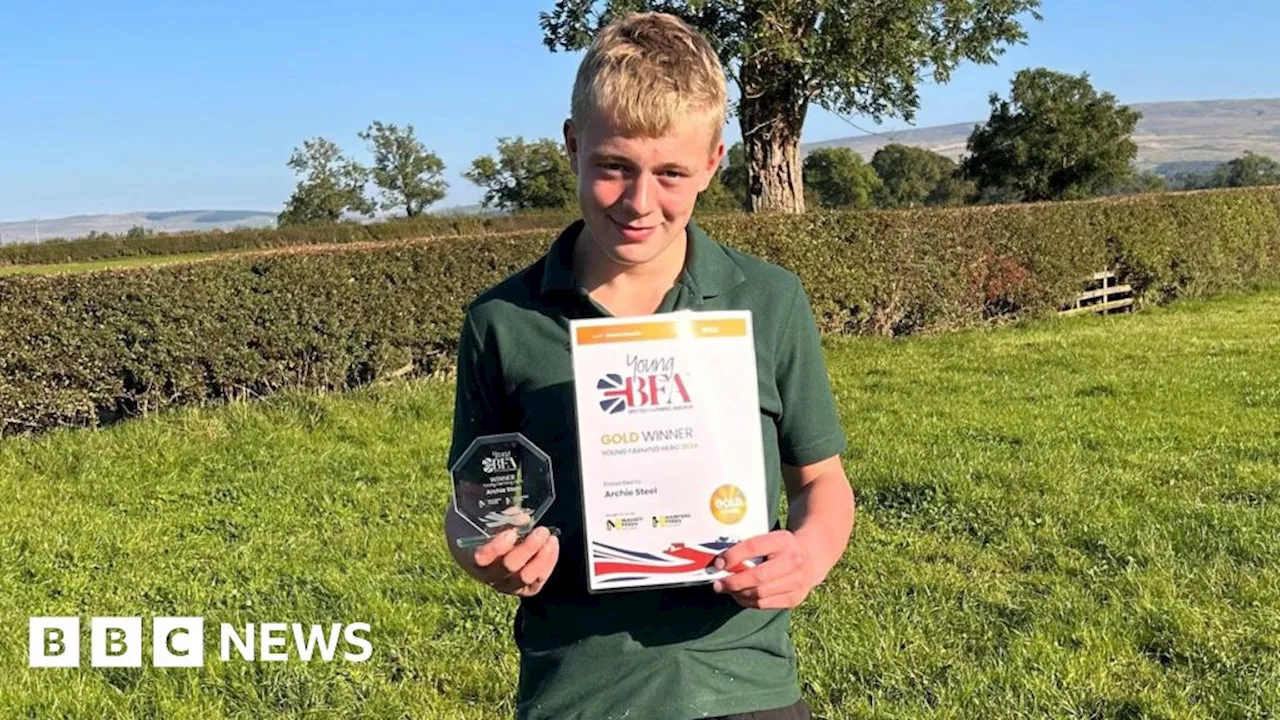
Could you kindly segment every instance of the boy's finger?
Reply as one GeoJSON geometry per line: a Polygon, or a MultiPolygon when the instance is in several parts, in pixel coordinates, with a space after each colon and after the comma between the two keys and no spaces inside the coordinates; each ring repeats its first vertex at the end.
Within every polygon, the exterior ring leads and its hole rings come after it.
{"type": "Polygon", "coordinates": [[[794,606],[793,598],[797,596],[802,599],[805,594],[802,580],[797,574],[789,574],[780,579],[731,591],[722,587],[723,581],[715,583],[717,591],[730,595],[740,606],[748,608],[781,608],[794,606]]]}
{"type": "Polygon", "coordinates": [[[502,558],[502,564],[507,573],[512,574],[520,572],[545,544],[550,535],[548,530],[544,527],[539,527],[526,536],[502,558]]]}
{"type": "Polygon", "coordinates": [[[764,535],[756,536],[738,543],[726,550],[715,563],[716,569],[728,569],[734,572],[745,569],[747,566],[739,567],[747,560],[760,557],[765,557],[780,550],[782,546],[782,539],[771,533],[764,535]]]}
{"type": "Polygon", "coordinates": [[[487,568],[510,551],[514,547],[517,537],[516,530],[507,530],[476,548],[473,554],[473,562],[479,568],[487,568]]]}
{"type": "Polygon", "coordinates": [[[762,583],[755,587],[747,589],[743,594],[753,600],[762,602],[775,597],[788,594],[801,589],[803,583],[798,576],[785,576],[777,580],[762,583]]]}
{"type": "Polygon", "coordinates": [[[787,589],[782,588],[780,582],[776,588],[772,585],[758,589],[758,595],[752,602],[753,606],[760,609],[775,609],[794,608],[807,597],[808,593],[801,585],[787,589]]]}
{"type": "Polygon", "coordinates": [[[743,560],[761,555],[755,548],[759,538],[754,537],[740,542],[725,550],[715,562],[714,567],[721,570],[738,566],[743,560]]]}
{"type": "Polygon", "coordinates": [[[558,556],[558,538],[552,537],[544,543],[536,555],[517,572],[502,578],[491,584],[498,592],[526,597],[537,594],[553,570],[558,556]]]}
{"type": "Polygon", "coordinates": [[[761,584],[758,573],[759,566],[730,576],[717,581],[712,585],[716,592],[735,593],[743,591],[761,584]]]}
{"type": "Polygon", "coordinates": [[[764,586],[787,577],[794,568],[794,563],[789,561],[785,555],[765,562],[755,567],[736,573],[717,582],[717,587],[726,592],[736,592],[758,586],[764,586]]]}
{"type": "Polygon", "coordinates": [[[558,538],[550,537],[541,547],[537,553],[524,567],[520,572],[519,576],[524,585],[532,587],[538,586],[548,578],[554,569],[558,559],[559,545],[558,538]]]}

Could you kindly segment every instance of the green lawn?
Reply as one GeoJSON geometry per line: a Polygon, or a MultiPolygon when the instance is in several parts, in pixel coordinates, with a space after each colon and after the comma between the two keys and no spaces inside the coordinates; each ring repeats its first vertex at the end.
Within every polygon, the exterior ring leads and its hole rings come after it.
{"type": "MultiPolygon", "coordinates": [[[[858,526],[844,562],[798,611],[794,627],[808,699],[828,718],[1275,718],[1280,702],[1280,293],[1273,292],[1105,318],[1088,318],[903,341],[843,339],[830,343],[828,356],[850,442],[846,467],[861,499],[858,526]]],[[[517,666],[508,638],[513,603],[466,581],[447,559],[437,519],[448,494],[443,463],[452,396],[449,384],[426,380],[335,397],[284,396],[251,405],[182,410],[97,432],[73,431],[0,443],[0,496],[10,501],[0,520],[0,717],[370,717],[485,718],[509,716],[517,666]],[[375,655],[368,663],[222,663],[212,637],[204,670],[30,670],[25,665],[28,615],[117,615],[204,615],[207,627],[222,622],[370,622],[375,655]]]]}
{"type": "Polygon", "coordinates": [[[170,264],[208,259],[224,253],[214,252],[111,258],[84,262],[29,265],[8,265],[0,266],[0,276],[13,275],[46,275],[108,269],[119,269],[170,264]]]}

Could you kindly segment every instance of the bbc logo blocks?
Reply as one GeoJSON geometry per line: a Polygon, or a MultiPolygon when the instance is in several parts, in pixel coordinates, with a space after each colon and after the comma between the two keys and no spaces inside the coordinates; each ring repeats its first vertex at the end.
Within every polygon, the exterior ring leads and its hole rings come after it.
{"type": "MultiPolygon", "coordinates": [[[[142,649],[145,642],[142,617],[92,617],[90,621],[90,665],[94,667],[142,667],[142,649]]],[[[204,663],[204,620],[199,617],[155,617],[152,623],[152,664],[156,667],[201,667],[204,663]]],[[[34,617],[29,619],[29,667],[79,667],[81,659],[80,646],[80,619],[76,617],[34,617]]]]}
{"type": "Polygon", "coordinates": [[[142,619],[138,617],[107,617],[92,619],[91,624],[90,662],[93,667],[142,667],[142,619]]]}
{"type": "Polygon", "coordinates": [[[80,621],[78,617],[36,617],[29,620],[29,641],[28,646],[30,650],[29,667],[78,667],[80,660],[80,621]]]}

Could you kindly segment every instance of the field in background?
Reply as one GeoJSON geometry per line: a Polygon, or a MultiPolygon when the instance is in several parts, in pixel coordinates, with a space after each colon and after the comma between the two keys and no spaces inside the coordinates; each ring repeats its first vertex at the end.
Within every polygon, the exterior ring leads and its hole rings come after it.
{"type": "MultiPolygon", "coordinates": [[[[839,338],[828,340],[828,364],[850,441],[845,465],[860,498],[859,524],[845,561],[797,612],[794,627],[808,697],[823,718],[957,717],[1262,718],[1280,709],[1280,291],[1156,308],[1138,315],[1076,319],[902,341],[839,338]]],[[[0,497],[10,498],[0,528],[0,717],[368,717],[490,718],[508,715],[517,669],[509,638],[513,602],[464,579],[442,545],[439,515],[449,493],[444,467],[453,388],[445,382],[426,380],[329,397],[290,394],[222,408],[183,408],[98,431],[66,431],[0,443],[0,497]],[[196,670],[27,670],[26,622],[35,615],[198,615],[214,628],[219,622],[370,622],[375,656],[366,664],[210,662],[196,670]]]]}
{"type": "Polygon", "coordinates": [[[47,275],[61,273],[82,272],[107,269],[119,269],[159,265],[204,260],[222,255],[232,254],[237,251],[224,252],[190,253],[174,255],[165,255],[115,258],[75,263],[64,263],[33,265],[0,265],[0,276],[11,275],[47,275]]]}

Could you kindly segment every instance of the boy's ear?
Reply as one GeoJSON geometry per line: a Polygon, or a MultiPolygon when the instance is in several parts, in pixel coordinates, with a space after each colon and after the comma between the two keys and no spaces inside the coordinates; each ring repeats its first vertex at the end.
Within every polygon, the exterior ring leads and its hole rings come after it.
{"type": "Polygon", "coordinates": [[[712,180],[718,172],[726,152],[725,144],[721,139],[711,153],[708,159],[708,165],[705,170],[700,192],[706,190],[712,180]]]}
{"type": "Polygon", "coordinates": [[[563,131],[566,151],[567,151],[572,172],[576,175],[578,174],[578,162],[579,146],[577,134],[571,119],[567,119],[563,125],[563,131]]]}

